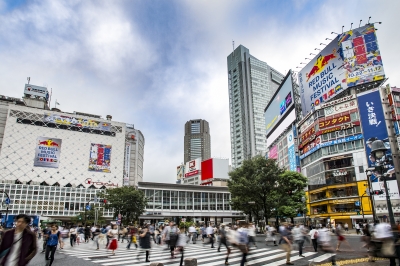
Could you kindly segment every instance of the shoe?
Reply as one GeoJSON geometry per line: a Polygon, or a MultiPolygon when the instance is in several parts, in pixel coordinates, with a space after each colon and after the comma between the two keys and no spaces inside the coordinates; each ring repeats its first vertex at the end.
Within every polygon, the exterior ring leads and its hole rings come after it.
{"type": "Polygon", "coordinates": [[[298,255],[301,257],[306,257],[303,255],[298,255]]]}
{"type": "Polygon", "coordinates": [[[217,252],[220,252],[220,249],[218,249],[217,252]]]}
{"type": "Polygon", "coordinates": [[[229,265],[228,260],[227,262],[226,260],[225,265],[229,265]]]}
{"type": "Polygon", "coordinates": [[[286,262],[286,265],[294,265],[294,263],[290,262],[286,262]]]}

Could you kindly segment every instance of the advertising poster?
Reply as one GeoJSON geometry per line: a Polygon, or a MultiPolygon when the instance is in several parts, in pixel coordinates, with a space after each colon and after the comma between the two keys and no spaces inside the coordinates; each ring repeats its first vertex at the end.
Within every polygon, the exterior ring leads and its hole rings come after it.
{"type": "Polygon", "coordinates": [[[282,83],[276,92],[267,106],[264,111],[264,115],[266,124],[266,130],[267,136],[271,131],[278,123],[281,119],[288,111],[294,104],[293,93],[293,89],[291,75],[291,71],[289,71],[282,83]]]}
{"type": "Polygon", "coordinates": [[[301,103],[303,116],[310,112],[313,108],[330,99],[347,88],[379,80],[383,80],[385,76],[381,57],[373,24],[369,24],[362,27],[340,34],[332,41],[299,72],[298,78],[300,87],[301,103]]]}
{"type": "Polygon", "coordinates": [[[272,146],[269,151],[268,158],[271,159],[278,159],[278,146],[276,145],[274,146],[272,146]]]}
{"type": "MultiPolygon", "coordinates": [[[[390,180],[392,181],[387,181],[388,190],[389,194],[391,200],[396,199],[400,199],[398,186],[396,180],[390,180]]],[[[374,191],[382,190],[384,193],[379,195],[374,195],[374,199],[377,200],[385,200],[386,202],[386,195],[385,191],[384,182],[375,182],[373,183],[372,184],[372,190],[374,191]]]]}
{"type": "Polygon", "coordinates": [[[91,143],[90,154],[89,166],[88,170],[91,171],[100,172],[111,173],[110,167],[112,146],[110,145],[98,144],[91,143]]]}
{"type": "Polygon", "coordinates": [[[73,126],[81,128],[88,128],[101,130],[106,131],[110,131],[111,127],[111,123],[107,122],[102,122],[90,119],[86,119],[78,118],[67,116],[57,114],[45,113],[43,118],[44,122],[48,122],[57,124],[73,126]]]}
{"type": "MultiPolygon", "coordinates": [[[[7,216],[7,221],[5,221],[5,214],[3,214],[3,216],[1,220],[3,225],[6,225],[2,227],[11,228],[15,228],[16,226],[16,219],[17,215],[9,214],[7,216]]],[[[31,219],[31,223],[28,225],[31,227],[39,227],[40,223],[40,216],[34,215],[33,216],[29,216],[31,219]]]]}
{"type": "MultiPolygon", "coordinates": [[[[367,155],[368,167],[372,167],[382,165],[384,165],[384,173],[387,173],[390,177],[386,180],[396,180],[393,163],[392,154],[390,147],[382,105],[381,103],[379,91],[372,91],[358,96],[358,101],[362,130],[364,134],[366,153],[367,155]],[[381,159],[376,158],[372,155],[371,150],[372,143],[377,140],[383,141],[387,150],[381,159]]],[[[370,180],[374,182],[379,181],[376,177],[380,176],[380,173],[374,172],[370,180]]]]}
{"type": "Polygon", "coordinates": [[[295,148],[294,141],[293,131],[291,131],[287,134],[288,150],[288,159],[290,168],[290,171],[297,171],[296,158],[295,148]]]}
{"type": "Polygon", "coordinates": [[[34,162],[34,166],[39,167],[59,168],[59,163],[61,150],[61,146],[62,140],[60,139],[45,137],[38,137],[36,141],[36,145],[34,162]]]}

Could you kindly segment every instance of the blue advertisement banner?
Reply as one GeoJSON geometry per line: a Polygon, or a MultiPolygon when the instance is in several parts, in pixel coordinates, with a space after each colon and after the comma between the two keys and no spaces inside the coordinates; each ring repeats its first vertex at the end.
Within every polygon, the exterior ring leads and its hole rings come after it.
{"type": "Polygon", "coordinates": [[[294,135],[292,130],[287,134],[288,152],[288,156],[289,166],[290,171],[296,171],[297,167],[296,160],[295,148],[294,143],[294,135]]]}
{"type": "MultiPolygon", "coordinates": [[[[16,224],[16,220],[14,219],[18,216],[11,214],[7,215],[7,220],[5,223],[5,214],[3,214],[1,221],[3,225],[3,227],[10,228],[14,228],[16,224]]],[[[31,222],[28,226],[39,227],[40,217],[41,216],[33,215],[35,216],[30,216],[31,218],[31,222]]]]}
{"type": "Polygon", "coordinates": [[[344,143],[361,139],[363,139],[363,134],[357,134],[359,135],[349,136],[344,138],[333,140],[326,142],[321,143],[316,145],[315,147],[311,149],[307,152],[300,156],[300,159],[302,159],[308,156],[316,151],[321,148],[331,146],[337,144],[344,143]]]}
{"type": "MultiPolygon", "coordinates": [[[[374,91],[357,97],[358,101],[362,130],[366,141],[365,144],[368,167],[372,167],[382,165],[384,165],[384,174],[388,174],[389,176],[388,180],[396,180],[393,163],[392,154],[390,147],[384,114],[382,104],[381,104],[379,91],[374,91]],[[382,140],[387,150],[384,156],[380,159],[375,158],[371,152],[372,143],[377,140],[382,140]]],[[[378,181],[376,177],[381,175],[375,171],[371,177],[371,181],[378,181]]]]}
{"type": "Polygon", "coordinates": [[[399,135],[400,134],[399,129],[398,121],[393,121],[394,126],[396,135],[399,135]]]}

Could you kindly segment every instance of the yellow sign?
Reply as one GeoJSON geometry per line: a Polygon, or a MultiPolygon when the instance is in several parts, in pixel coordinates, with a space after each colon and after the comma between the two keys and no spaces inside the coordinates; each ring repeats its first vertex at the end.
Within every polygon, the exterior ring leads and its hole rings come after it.
{"type": "Polygon", "coordinates": [[[358,201],[358,198],[351,198],[349,199],[342,199],[334,200],[330,201],[330,203],[337,204],[345,203],[349,203],[353,202],[358,201]]]}

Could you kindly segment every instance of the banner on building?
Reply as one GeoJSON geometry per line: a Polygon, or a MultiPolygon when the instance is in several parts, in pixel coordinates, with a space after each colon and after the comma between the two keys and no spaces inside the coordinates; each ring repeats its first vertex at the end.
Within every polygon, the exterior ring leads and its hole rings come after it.
{"type": "Polygon", "coordinates": [[[88,170],[91,171],[100,172],[111,173],[110,162],[111,164],[111,155],[112,147],[111,145],[97,144],[91,143],[90,153],[90,157],[88,170]]]}
{"type": "Polygon", "coordinates": [[[38,137],[36,141],[36,145],[34,162],[34,166],[41,167],[58,168],[60,159],[61,147],[62,140],[61,139],[45,137],[38,137]]]}
{"type": "Polygon", "coordinates": [[[357,101],[354,99],[352,99],[352,100],[340,103],[336,105],[332,105],[324,108],[324,112],[325,116],[328,116],[338,114],[344,112],[349,111],[353,109],[357,109],[357,101]]]}
{"type": "MultiPolygon", "coordinates": [[[[384,174],[388,174],[388,179],[396,179],[393,163],[392,153],[390,147],[384,114],[379,92],[380,91],[376,91],[364,93],[358,96],[358,102],[362,129],[364,134],[366,154],[368,163],[368,167],[373,167],[383,165],[384,174]],[[384,155],[381,159],[376,158],[371,152],[372,143],[378,140],[383,141],[385,148],[387,149],[384,155]]],[[[375,171],[371,177],[371,181],[375,182],[378,181],[376,177],[382,175],[375,171]]]]}
{"type": "Polygon", "coordinates": [[[310,112],[313,108],[334,97],[347,88],[379,80],[383,80],[385,76],[381,57],[376,37],[374,24],[368,24],[366,25],[340,34],[333,40],[321,51],[299,72],[298,76],[300,88],[301,104],[303,116],[310,112]]]}
{"type": "Polygon", "coordinates": [[[109,122],[103,122],[91,119],[76,118],[76,117],[67,116],[56,114],[49,113],[45,113],[43,118],[44,122],[48,122],[58,124],[72,126],[82,128],[88,128],[100,130],[105,131],[110,131],[111,127],[111,123],[109,122]]]}
{"type": "Polygon", "coordinates": [[[296,161],[296,157],[294,141],[294,136],[293,131],[289,131],[289,132],[286,137],[287,137],[288,149],[288,157],[289,167],[290,171],[296,171],[297,169],[296,161]]]}
{"type": "Polygon", "coordinates": [[[269,151],[268,158],[271,159],[278,159],[278,147],[279,146],[275,145],[271,147],[269,151]]]}
{"type": "Polygon", "coordinates": [[[131,147],[130,143],[126,143],[125,150],[125,154],[124,177],[124,185],[127,186],[129,185],[130,167],[130,161],[131,147]]]}
{"type": "MultiPolygon", "coordinates": [[[[387,181],[388,190],[389,194],[391,200],[396,199],[400,199],[398,186],[396,180],[389,180],[391,181],[387,181]]],[[[386,202],[386,195],[385,191],[384,182],[373,182],[372,185],[372,190],[375,191],[381,190],[385,193],[378,195],[374,195],[374,199],[377,200],[385,200],[386,202]]]]}

